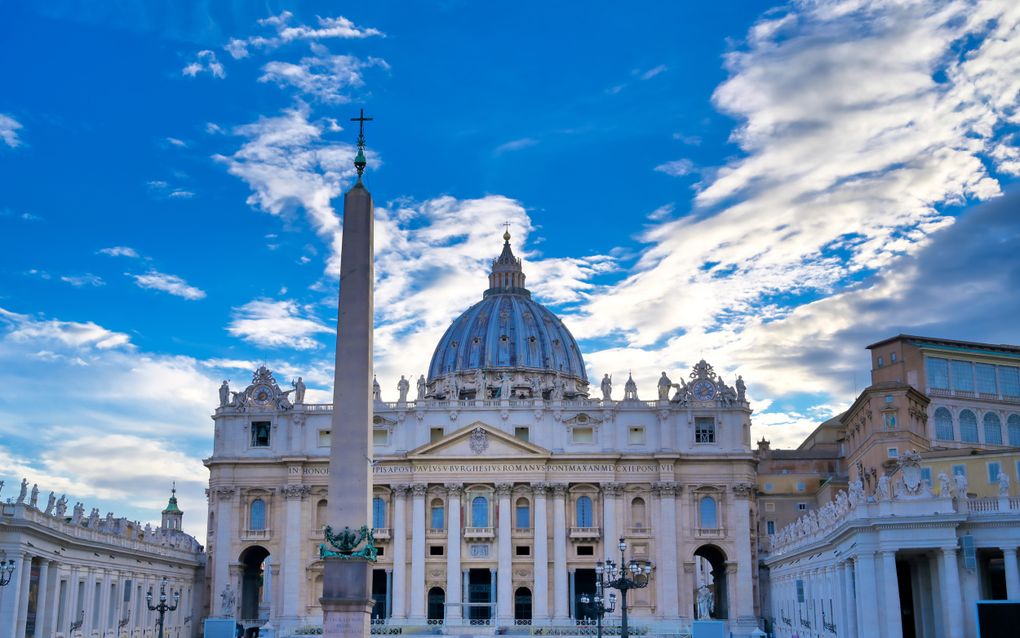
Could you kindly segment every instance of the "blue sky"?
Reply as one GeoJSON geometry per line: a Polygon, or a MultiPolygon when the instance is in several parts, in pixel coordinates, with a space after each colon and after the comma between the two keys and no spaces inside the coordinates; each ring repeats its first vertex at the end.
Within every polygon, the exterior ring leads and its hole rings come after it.
{"type": "Polygon", "coordinates": [[[841,410],[868,380],[865,344],[902,331],[957,338],[1017,343],[1018,225],[1016,188],[1020,11],[1011,2],[818,0],[798,2],[619,3],[263,3],[103,2],[0,3],[0,316],[0,463],[8,489],[23,476],[93,506],[149,521],[157,517],[170,480],[178,479],[191,530],[201,534],[211,420],[219,379],[243,386],[257,363],[267,362],[283,381],[304,375],[312,399],[330,396],[341,192],[351,184],[354,131],[348,120],[363,105],[370,115],[368,184],[377,203],[377,369],[386,397],[400,375],[418,376],[449,321],[481,295],[488,260],[498,254],[503,222],[508,219],[533,292],[561,315],[582,345],[591,378],[632,371],[648,396],[661,369],[682,375],[702,356],[731,379],[743,374],[756,410],[753,434],[793,446],[818,422],[841,410]]]}

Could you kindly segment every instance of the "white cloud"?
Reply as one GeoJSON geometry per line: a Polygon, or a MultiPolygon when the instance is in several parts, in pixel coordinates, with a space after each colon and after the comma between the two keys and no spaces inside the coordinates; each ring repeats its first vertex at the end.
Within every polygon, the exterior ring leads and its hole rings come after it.
{"type": "Polygon", "coordinates": [[[290,26],[290,22],[293,15],[290,11],[285,11],[278,15],[259,20],[260,25],[273,27],[277,32],[279,39],[284,42],[289,42],[295,40],[315,40],[335,38],[346,39],[361,39],[369,37],[385,35],[380,31],[373,28],[361,28],[354,25],[352,21],[342,16],[332,17],[317,17],[318,27],[311,27],[304,25],[290,26]]]}
{"type": "Polygon", "coordinates": [[[694,171],[695,167],[692,161],[688,159],[681,159],[672,161],[656,166],[654,170],[660,172],[673,176],[681,176],[689,174],[694,171]]]}
{"type": "Polygon", "coordinates": [[[130,247],[124,246],[114,246],[112,247],[104,248],[99,250],[98,253],[101,254],[114,257],[120,256],[132,258],[139,258],[140,256],[136,250],[130,247]]]}
{"type": "Polygon", "coordinates": [[[189,199],[195,196],[194,192],[181,189],[175,189],[169,193],[168,196],[173,199],[189,199]]]}
{"type": "Polygon", "coordinates": [[[20,123],[12,117],[6,114],[0,113],[0,140],[8,146],[12,148],[19,147],[22,143],[18,136],[18,131],[23,127],[20,123]]]}
{"type": "Polygon", "coordinates": [[[287,347],[302,350],[309,350],[321,347],[320,343],[313,338],[316,334],[333,332],[333,329],[325,325],[299,308],[296,302],[289,300],[256,299],[234,310],[232,319],[227,329],[230,334],[261,346],[270,347],[287,347]]]}
{"type": "Polygon", "coordinates": [[[668,70],[668,68],[665,64],[661,64],[644,72],[640,76],[642,80],[648,80],[655,77],[660,74],[668,70]]]}
{"type": "Polygon", "coordinates": [[[205,297],[206,293],[202,290],[189,284],[179,276],[151,270],[143,274],[124,273],[128,276],[133,278],[139,287],[161,291],[190,300],[198,300],[205,297]]]}
{"type": "Polygon", "coordinates": [[[534,146],[538,144],[538,140],[530,137],[526,137],[506,142],[496,147],[494,151],[494,155],[500,155],[506,152],[520,150],[534,146]]]}
{"type": "Polygon", "coordinates": [[[388,68],[387,62],[370,56],[366,61],[350,55],[333,55],[322,45],[312,44],[313,55],[304,57],[297,64],[280,61],[272,61],[263,66],[263,75],[259,78],[259,82],[272,82],[282,87],[290,86],[305,94],[327,103],[343,103],[351,100],[345,92],[350,88],[356,88],[364,85],[362,73],[364,69],[374,67],[388,68]]]}
{"type": "Polygon", "coordinates": [[[82,275],[73,276],[69,275],[65,276],[61,276],[61,280],[76,287],[84,287],[88,286],[95,287],[99,287],[105,285],[105,281],[99,276],[90,273],[86,273],[82,275]]]}
{"type": "Polygon", "coordinates": [[[185,66],[182,70],[182,74],[189,77],[195,77],[200,74],[208,72],[214,77],[221,79],[225,78],[226,74],[224,66],[217,59],[215,52],[208,50],[201,50],[196,55],[196,59],[185,66]]]}
{"type": "Polygon", "coordinates": [[[242,59],[249,56],[249,52],[247,48],[247,42],[244,40],[236,38],[231,38],[228,43],[224,48],[234,59],[242,59]]]}
{"type": "Polygon", "coordinates": [[[171,137],[165,137],[165,141],[170,144],[177,147],[188,147],[187,143],[177,138],[171,137]]]}

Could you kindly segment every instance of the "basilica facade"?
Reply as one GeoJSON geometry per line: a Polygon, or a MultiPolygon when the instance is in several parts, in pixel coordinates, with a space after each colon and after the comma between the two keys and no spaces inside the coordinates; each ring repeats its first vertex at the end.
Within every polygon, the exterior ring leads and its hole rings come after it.
{"type": "MultiPolygon", "coordinates": [[[[675,383],[665,371],[650,396],[641,398],[632,378],[616,398],[611,376],[604,374],[597,392],[590,387],[581,351],[562,320],[530,297],[522,265],[505,234],[502,253],[495,259],[481,300],[455,319],[436,347],[427,375],[400,380],[394,401],[385,400],[376,386],[371,466],[375,477],[371,524],[379,554],[373,573],[374,619],[389,626],[477,625],[479,631],[507,631],[522,625],[571,626],[590,615],[580,597],[594,594],[598,561],[621,560],[620,541],[626,542],[626,558],[651,567],[649,586],[629,593],[630,623],[647,626],[652,633],[675,633],[700,615],[725,620],[735,635],[746,635],[756,627],[755,458],[750,445],[750,411],[742,378],[729,385],[703,360],[675,383]]],[[[331,432],[333,405],[306,404],[301,380],[285,391],[264,366],[245,389],[233,392],[224,384],[214,416],[214,453],[205,462],[210,471],[208,539],[211,615],[239,618],[247,626],[273,626],[280,636],[321,624],[322,561],[319,554],[326,518],[329,449],[341,432],[331,432]]]]}

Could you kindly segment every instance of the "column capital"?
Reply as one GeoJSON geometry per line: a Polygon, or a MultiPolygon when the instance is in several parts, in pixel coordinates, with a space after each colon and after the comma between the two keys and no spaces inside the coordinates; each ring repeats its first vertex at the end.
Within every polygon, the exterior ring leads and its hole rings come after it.
{"type": "Polygon", "coordinates": [[[412,484],[411,488],[414,498],[423,497],[427,494],[428,488],[428,484],[412,484]]]}
{"type": "Polygon", "coordinates": [[[448,483],[444,485],[448,495],[453,496],[459,496],[463,494],[464,490],[463,484],[459,483],[448,483]]]}
{"type": "Polygon", "coordinates": [[[737,498],[750,498],[755,490],[755,485],[748,483],[740,483],[732,486],[732,491],[737,498]]]}
{"type": "Polygon", "coordinates": [[[679,495],[681,492],[681,485],[672,481],[665,481],[663,482],[654,482],[651,487],[653,492],[662,496],[669,497],[679,495]]]}
{"type": "Polygon", "coordinates": [[[536,496],[540,496],[545,497],[550,487],[550,484],[545,482],[531,482],[531,488],[533,492],[536,496]]]}
{"type": "Polygon", "coordinates": [[[505,483],[497,483],[495,487],[496,494],[501,497],[509,497],[513,488],[513,483],[503,482],[505,483]]]}
{"type": "Polygon", "coordinates": [[[553,493],[554,497],[560,498],[565,497],[568,487],[567,483],[550,483],[550,488],[553,493]]]}
{"type": "Polygon", "coordinates": [[[625,488],[625,484],[617,482],[608,482],[599,484],[605,496],[618,496],[625,488]]]}
{"type": "Polygon", "coordinates": [[[310,486],[293,484],[295,485],[285,485],[280,490],[286,499],[303,499],[310,495],[311,490],[310,486]]]}
{"type": "Polygon", "coordinates": [[[214,493],[219,500],[226,500],[231,498],[236,494],[236,489],[232,487],[219,487],[214,489],[214,493]]]}
{"type": "Polygon", "coordinates": [[[1018,548],[1016,547],[1005,547],[1000,549],[1003,551],[1004,555],[1007,554],[1011,554],[1015,556],[1018,552],[1018,548]]]}
{"type": "Polygon", "coordinates": [[[393,486],[392,487],[392,491],[395,497],[400,498],[406,497],[411,490],[411,484],[398,484],[393,486]]]}

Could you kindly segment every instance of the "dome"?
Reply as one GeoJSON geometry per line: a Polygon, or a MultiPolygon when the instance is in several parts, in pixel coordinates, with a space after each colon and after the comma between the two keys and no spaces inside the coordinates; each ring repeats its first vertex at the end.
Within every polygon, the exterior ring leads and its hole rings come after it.
{"type": "Polygon", "coordinates": [[[483,298],[454,320],[438,344],[431,361],[428,382],[435,395],[444,395],[444,385],[436,382],[442,379],[463,377],[464,383],[459,383],[458,398],[476,397],[477,379],[480,372],[496,397],[501,377],[509,375],[515,396],[533,396],[540,391],[545,395],[561,390],[561,398],[587,394],[587,380],[584,363],[576,341],[561,320],[551,311],[531,298],[531,294],[524,286],[525,277],[519,260],[513,255],[507,232],[502,253],[494,262],[489,278],[489,289],[484,292],[483,298]]]}

